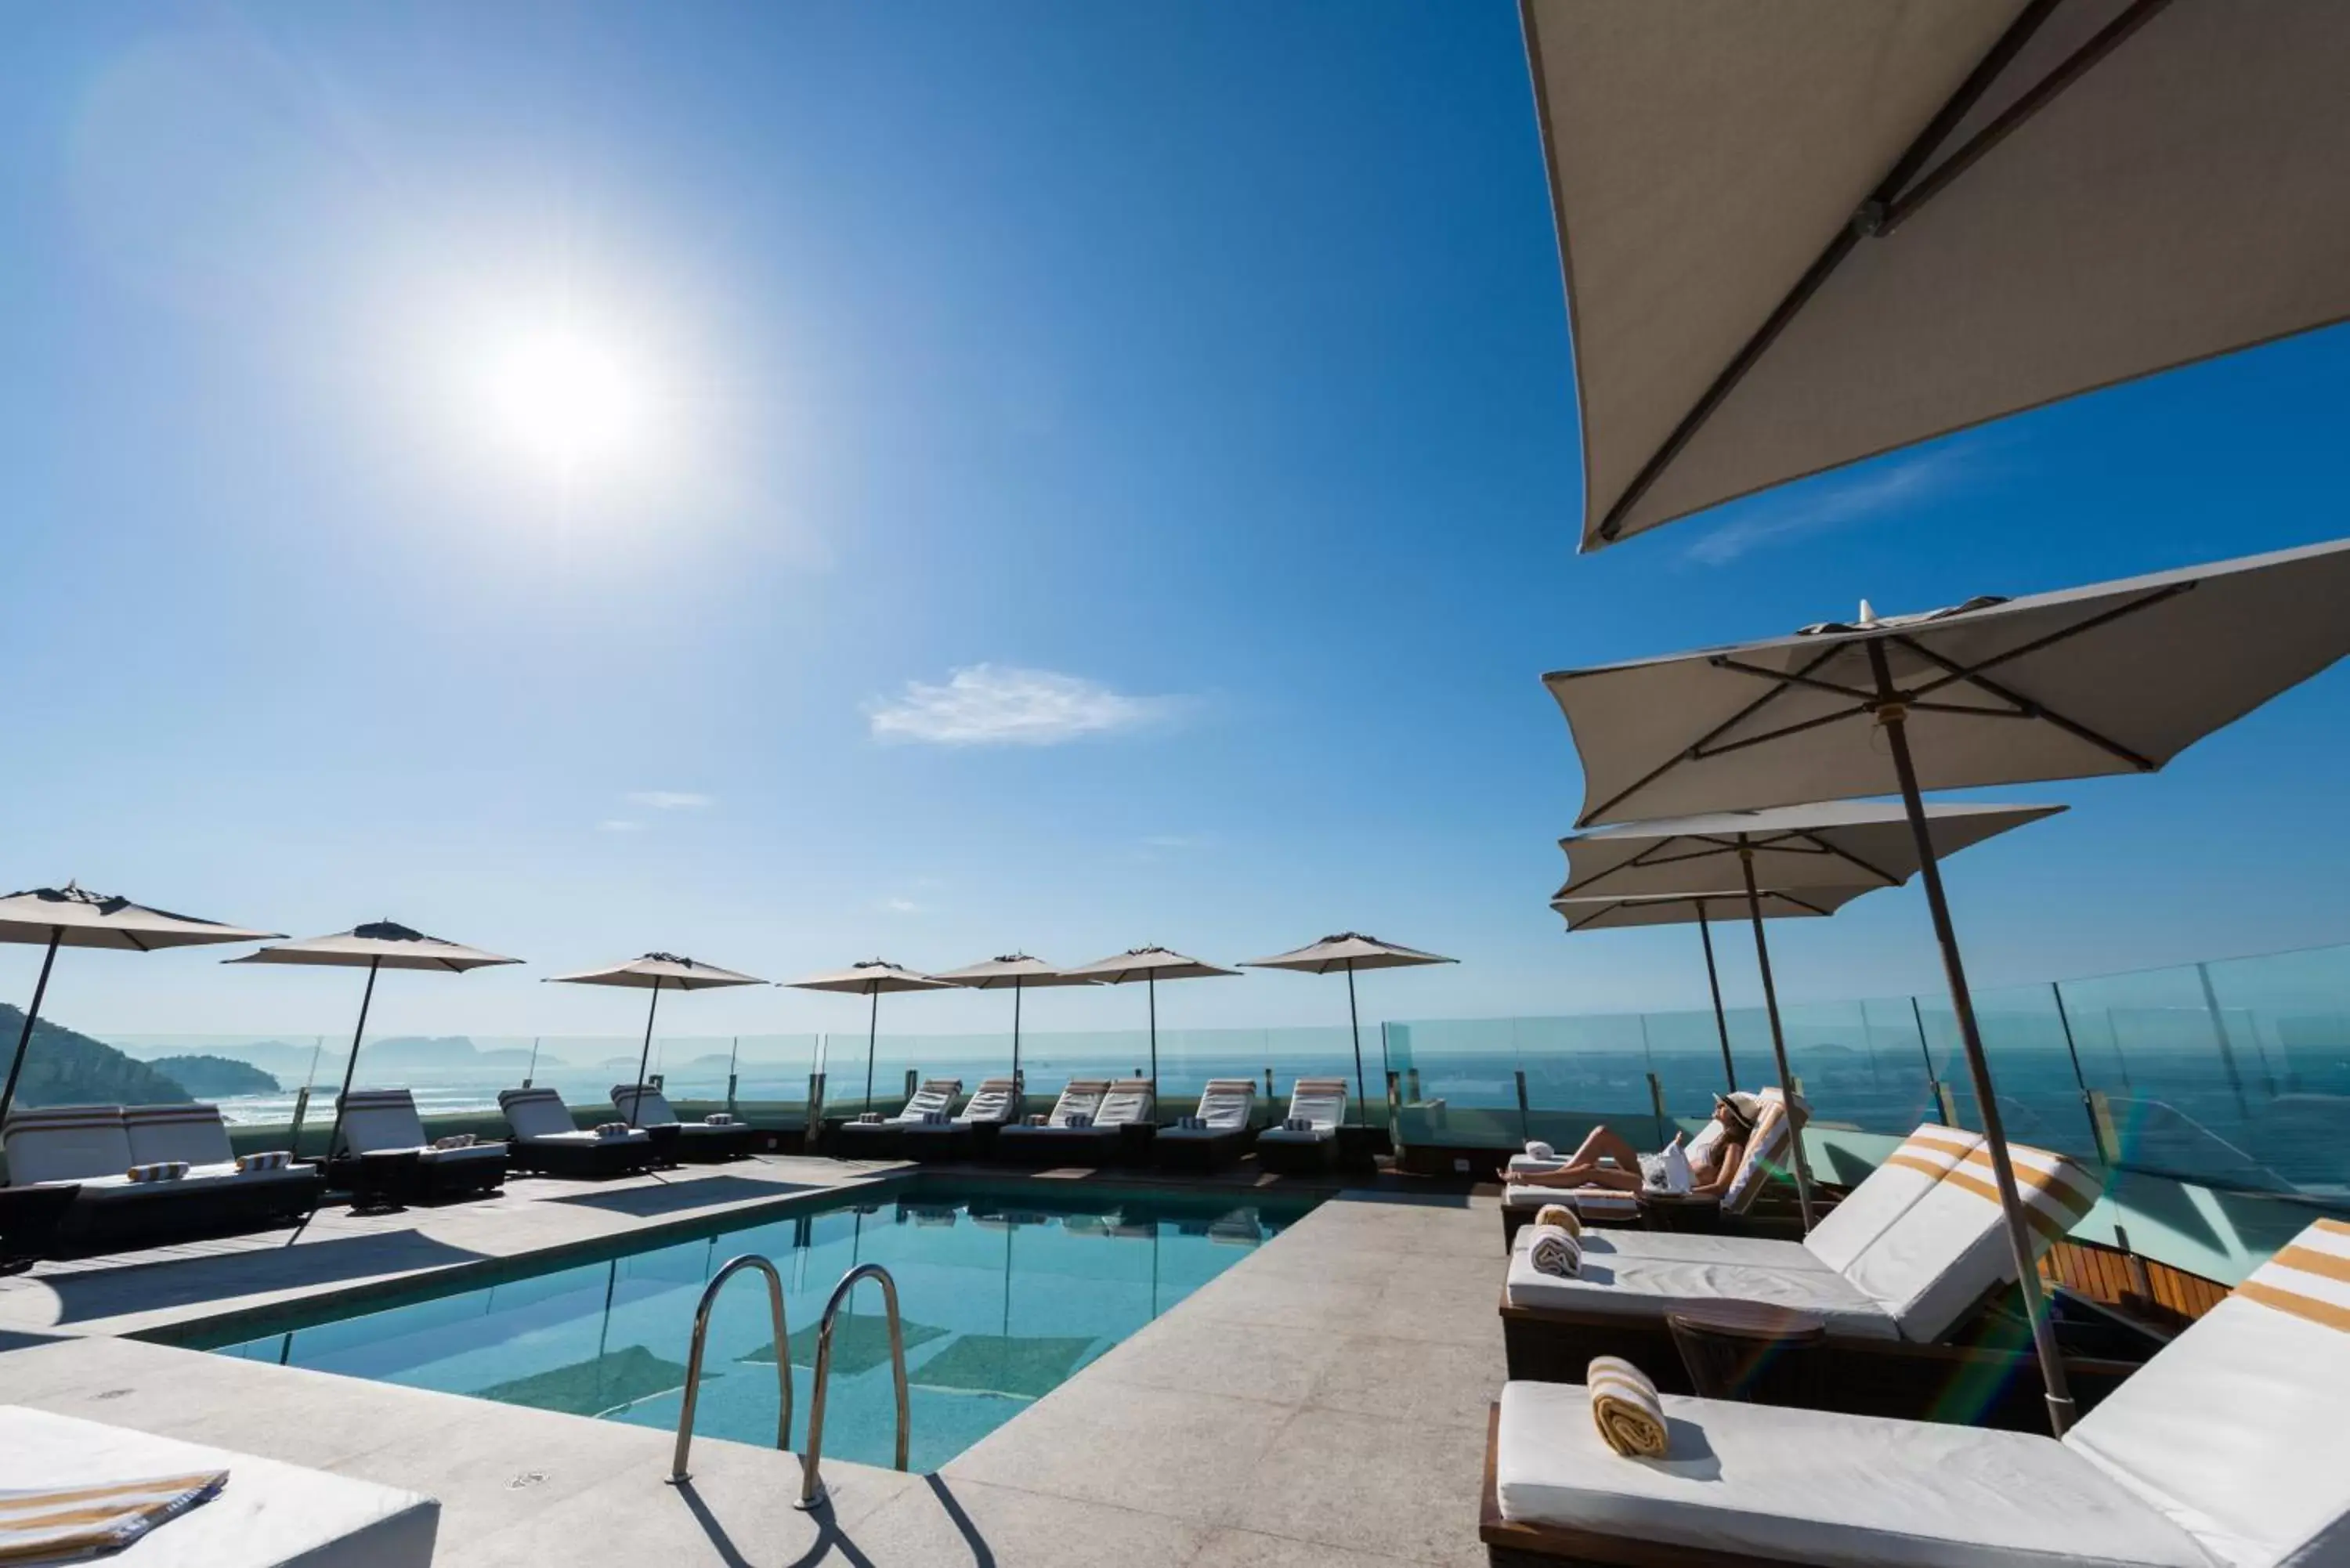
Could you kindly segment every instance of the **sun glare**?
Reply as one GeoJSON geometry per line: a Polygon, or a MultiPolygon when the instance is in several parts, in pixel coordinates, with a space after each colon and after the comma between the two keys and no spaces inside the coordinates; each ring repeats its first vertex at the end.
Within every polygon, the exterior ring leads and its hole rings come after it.
{"type": "Polygon", "coordinates": [[[653,404],[642,369],[631,363],[618,345],[576,327],[557,324],[525,332],[492,346],[483,363],[484,417],[494,440],[537,472],[566,482],[619,471],[644,457],[652,433],[653,404]]]}

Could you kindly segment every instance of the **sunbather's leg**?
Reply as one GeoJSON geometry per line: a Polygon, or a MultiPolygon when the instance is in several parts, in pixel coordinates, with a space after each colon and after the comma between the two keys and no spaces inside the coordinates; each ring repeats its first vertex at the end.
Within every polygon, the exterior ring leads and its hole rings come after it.
{"type": "Polygon", "coordinates": [[[1638,1168],[1638,1154],[1628,1142],[1603,1125],[1594,1129],[1567,1162],[1571,1166],[1595,1164],[1603,1158],[1611,1159],[1621,1168],[1637,1172],[1638,1168]]]}
{"type": "Polygon", "coordinates": [[[1510,1171],[1505,1178],[1506,1182],[1518,1185],[1565,1189],[1602,1187],[1618,1190],[1638,1190],[1643,1184],[1636,1158],[1631,1169],[1589,1163],[1569,1165],[1555,1170],[1539,1171],[1510,1171]]]}

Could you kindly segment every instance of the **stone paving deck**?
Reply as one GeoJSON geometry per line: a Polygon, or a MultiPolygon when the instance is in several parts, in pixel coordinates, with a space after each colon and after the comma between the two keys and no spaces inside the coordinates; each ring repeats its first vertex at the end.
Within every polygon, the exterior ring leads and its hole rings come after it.
{"type": "Polygon", "coordinates": [[[1473,1527],[1485,1413],[1503,1377],[1494,1294],[1500,1262],[1490,1200],[1342,1193],[929,1478],[827,1461],[836,1505],[817,1517],[794,1511],[795,1457],[699,1437],[689,1486],[666,1486],[670,1438],[663,1433],[122,1339],[124,1331],[412,1275],[469,1257],[504,1258],[609,1238],[872,1176],[879,1168],[782,1158],[671,1179],[760,1183],[771,1191],[625,1194],[662,1183],[608,1184],[586,1204],[576,1183],[518,1183],[507,1199],[367,1219],[323,1214],[298,1242],[276,1236],[36,1272],[0,1282],[0,1399],[252,1452],[432,1494],[443,1501],[440,1561],[470,1564],[617,1563],[1045,1568],[1117,1563],[1120,1568],[1388,1568],[1482,1563],[1473,1527]]]}

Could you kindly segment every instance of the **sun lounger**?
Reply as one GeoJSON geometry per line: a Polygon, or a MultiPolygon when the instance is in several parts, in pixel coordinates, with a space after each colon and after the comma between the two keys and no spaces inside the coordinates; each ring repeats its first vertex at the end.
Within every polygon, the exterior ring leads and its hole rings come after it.
{"type": "Polygon", "coordinates": [[[1327,1170],[1336,1164],[1337,1128],[1344,1118],[1347,1099],[1347,1080],[1336,1076],[1296,1079],[1287,1116],[1280,1127],[1269,1127],[1258,1136],[1255,1146],[1261,1168],[1284,1174],[1308,1174],[1327,1170]]]}
{"type": "Polygon", "coordinates": [[[830,1135],[833,1153],[843,1158],[888,1159],[900,1157],[902,1127],[910,1123],[919,1124],[928,1116],[951,1113],[962,1094],[962,1084],[960,1078],[924,1079],[897,1116],[870,1121],[858,1120],[844,1124],[830,1135]]]}
{"type": "Polygon", "coordinates": [[[643,1128],[629,1128],[619,1123],[607,1123],[598,1130],[580,1129],[558,1092],[550,1088],[536,1087],[500,1090],[498,1102],[515,1135],[509,1145],[509,1162],[515,1169],[561,1178],[596,1180],[640,1173],[651,1168],[657,1156],[650,1133],[643,1128]]]}
{"type": "MultiPolygon", "coordinates": [[[[1690,1392],[1666,1320],[1668,1314],[1727,1300],[1757,1302],[1808,1313],[1825,1325],[1824,1398],[1838,1409],[1904,1416],[1928,1408],[1960,1376],[1995,1376],[2002,1366],[2027,1364],[2016,1350],[1979,1345],[1983,1307],[2014,1282],[2012,1261],[1986,1152],[1972,1136],[1929,1127],[1918,1134],[1803,1244],[1731,1237],[1590,1233],[1579,1274],[1564,1280],[1539,1272],[1523,1246],[1512,1251],[1501,1310],[1510,1375],[1519,1380],[1576,1381],[1593,1355],[1618,1354],[1639,1364],[1668,1390],[1690,1392]]],[[[2080,1221],[2099,1195],[2092,1179],[2064,1158],[2022,1146],[2010,1147],[2036,1234],[2044,1245],[2080,1221]]],[[[2087,1399],[2126,1375],[2127,1367],[2098,1365],[2084,1374],[2087,1399]]],[[[2030,1419],[2030,1402],[2010,1400],[2006,1407],[2030,1419]]]]}
{"type": "Polygon", "coordinates": [[[935,1160],[972,1157],[983,1152],[983,1144],[994,1138],[1014,1114],[1017,1086],[1014,1078],[1003,1077],[983,1080],[957,1116],[945,1121],[931,1117],[901,1125],[899,1150],[904,1158],[920,1160],[935,1160]]]}
{"type": "MultiPolygon", "coordinates": [[[[1786,1114],[1781,1090],[1770,1086],[1757,1093],[1731,1096],[1757,1118],[1737,1174],[1720,1201],[1675,1195],[1651,1189],[1634,1191],[1602,1186],[1566,1188],[1518,1184],[1505,1187],[1502,1212],[1505,1245],[1513,1242],[1520,1230],[1542,1206],[1556,1201],[1571,1208],[1586,1224],[1682,1231],[1721,1230],[1724,1221],[1754,1216],[1772,1183],[1789,1173],[1794,1129],[1808,1116],[1808,1106],[1798,1099],[1793,1121],[1786,1114]]],[[[1530,1152],[1511,1158],[1509,1169],[1524,1172],[1557,1170],[1568,1163],[1563,1158],[1539,1157],[1530,1152]]],[[[1720,1119],[1712,1119],[1686,1146],[1692,1158],[1707,1144],[1727,1135],[1720,1119]]]]}
{"type": "Polygon", "coordinates": [[[1582,1386],[1511,1382],[1491,1420],[1481,1532],[1494,1568],[1583,1563],[1929,1565],[1932,1568],[2314,1568],[2350,1558],[2350,1467],[2342,1463],[2338,1431],[2350,1384],[2350,1223],[2320,1220],[2079,1421],[2065,1438],[1664,1396],[1672,1450],[1662,1461],[1622,1459],[1599,1441],[1582,1386]]]}
{"type": "Polygon", "coordinates": [[[353,1091],[340,1099],[341,1131],[328,1174],[333,1184],[369,1198],[398,1202],[432,1202],[487,1194],[504,1184],[508,1150],[502,1141],[442,1145],[428,1137],[409,1090],[399,1088],[353,1091]]]}
{"type": "Polygon", "coordinates": [[[722,1163],[748,1157],[757,1134],[751,1127],[724,1115],[707,1117],[699,1122],[682,1122],[660,1089],[651,1085],[614,1085],[609,1096],[621,1119],[650,1135],[658,1162],[673,1166],[679,1163],[722,1163]]]}
{"type": "Polygon", "coordinates": [[[997,1136],[997,1155],[1009,1161],[1035,1166],[1098,1166],[1109,1163],[1121,1153],[1129,1127],[1148,1127],[1155,1118],[1155,1104],[1149,1080],[1071,1080],[1042,1126],[1009,1126],[997,1136]]]}
{"type": "Polygon", "coordinates": [[[0,1454],[7,1458],[0,1486],[11,1491],[52,1491],[132,1480],[227,1473],[218,1492],[99,1562],[125,1568],[425,1568],[432,1562],[441,1505],[430,1497],[272,1459],[22,1407],[0,1405],[0,1454]]]}
{"type": "Polygon", "coordinates": [[[1155,1158],[1161,1168],[1210,1169],[1238,1157],[1250,1143],[1256,1083],[1252,1077],[1209,1080],[1201,1091],[1196,1115],[1173,1127],[1160,1127],[1155,1137],[1155,1158]]]}
{"type": "Polygon", "coordinates": [[[93,1106],[21,1108],[12,1111],[0,1144],[5,1144],[13,1182],[30,1186],[73,1185],[79,1189],[56,1223],[58,1245],[82,1247],[174,1239],[301,1220],[315,1208],[324,1186],[316,1165],[236,1157],[217,1108],[208,1105],[132,1106],[93,1106]],[[186,1168],[169,1180],[134,1180],[134,1167],[186,1168]]]}

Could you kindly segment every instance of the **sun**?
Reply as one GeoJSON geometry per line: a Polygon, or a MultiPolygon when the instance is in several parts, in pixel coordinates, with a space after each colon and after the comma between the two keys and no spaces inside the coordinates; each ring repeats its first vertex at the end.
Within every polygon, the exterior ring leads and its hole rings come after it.
{"type": "Polygon", "coordinates": [[[566,322],[536,326],[490,344],[481,365],[482,416],[491,439],[543,476],[567,482],[619,471],[641,457],[652,435],[654,400],[643,368],[631,363],[623,343],[577,324],[566,322]]]}

